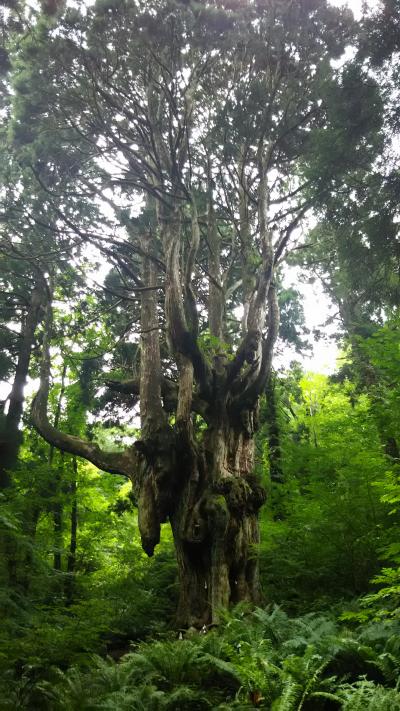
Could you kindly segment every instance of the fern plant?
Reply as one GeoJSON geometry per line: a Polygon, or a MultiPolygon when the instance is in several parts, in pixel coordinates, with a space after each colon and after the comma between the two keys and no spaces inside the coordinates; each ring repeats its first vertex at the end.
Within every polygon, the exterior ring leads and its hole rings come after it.
{"type": "Polygon", "coordinates": [[[337,691],[337,698],[340,702],[342,707],[342,711],[400,711],[400,693],[395,689],[388,689],[369,680],[362,679],[351,684],[344,684],[340,685],[337,691]]]}

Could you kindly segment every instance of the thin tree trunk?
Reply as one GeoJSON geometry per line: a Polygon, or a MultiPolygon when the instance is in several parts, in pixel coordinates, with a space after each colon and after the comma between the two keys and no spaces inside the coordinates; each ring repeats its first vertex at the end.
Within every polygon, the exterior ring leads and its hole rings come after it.
{"type": "Polygon", "coordinates": [[[32,574],[33,555],[32,548],[35,540],[38,521],[39,521],[41,510],[37,505],[34,505],[32,509],[28,508],[24,514],[24,532],[29,540],[29,547],[25,557],[25,569],[22,574],[20,583],[26,595],[29,591],[32,574]]]}
{"type": "MultiPolygon", "coordinates": [[[[54,534],[54,570],[58,571],[62,570],[63,527],[63,509],[62,502],[60,501],[62,481],[62,473],[64,456],[61,452],[59,465],[54,473],[54,478],[50,484],[52,491],[52,506],[54,534]]],[[[61,377],[61,385],[54,420],[54,427],[58,428],[60,419],[63,398],[65,391],[65,382],[67,366],[64,362],[61,377]]],[[[49,458],[49,464],[51,468],[54,460],[55,449],[54,446],[50,445],[49,458]]]]}
{"type": "MultiPolygon", "coordinates": [[[[63,508],[61,502],[58,501],[54,504],[53,509],[54,533],[54,570],[58,571],[62,570],[63,524],[63,508]]],[[[60,493],[60,480],[58,477],[57,486],[57,492],[60,493]]]]}
{"type": "Polygon", "coordinates": [[[41,308],[44,302],[45,295],[43,285],[38,283],[32,290],[28,310],[21,332],[19,354],[12,388],[8,399],[9,405],[5,419],[3,432],[0,439],[0,489],[4,489],[10,486],[11,480],[9,472],[15,465],[18,457],[18,453],[22,438],[19,428],[23,411],[24,391],[28,376],[30,359],[34,341],[35,331],[41,316],[41,308]]]}
{"type": "Polygon", "coordinates": [[[74,476],[71,488],[72,499],[70,523],[70,541],[69,550],[67,558],[67,577],[65,583],[65,591],[66,605],[69,606],[73,603],[74,596],[76,557],[77,542],[78,520],[77,495],[77,460],[74,456],[72,461],[74,476]]]}
{"type": "Polygon", "coordinates": [[[276,394],[274,377],[271,374],[268,379],[265,392],[266,394],[266,420],[268,436],[268,457],[269,461],[271,482],[275,484],[280,484],[284,481],[281,456],[280,430],[279,426],[277,410],[276,394]]]}
{"type": "MultiPolygon", "coordinates": [[[[19,428],[23,412],[24,390],[27,380],[31,355],[34,342],[35,332],[41,316],[41,308],[44,302],[45,295],[43,285],[37,282],[31,293],[27,314],[21,330],[19,354],[14,379],[8,400],[9,404],[0,436],[0,491],[8,489],[12,483],[10,472],[17,463],[19,450],[22,440],[22,434],[19,428]]],[[[8,581],[12,588],[19,584],[18,565],[19,552],[16,541],[12,534],[6,532],[3,539],[3,546],[4,556],[7,562],[8,581]]]]}
{"type": "Polygon", "coordinates": [[[284,481],[284,476],[282,466],[280,431],[278,417],[276,393],[275,380],[274,376],[271,372],[266,385],[265,393],[266,395],[266,421],[268,441],[268,456],[271,486],[271,508],[274,519],[279,520],[284,519],[284,492],[282,488],[284,481]]]}

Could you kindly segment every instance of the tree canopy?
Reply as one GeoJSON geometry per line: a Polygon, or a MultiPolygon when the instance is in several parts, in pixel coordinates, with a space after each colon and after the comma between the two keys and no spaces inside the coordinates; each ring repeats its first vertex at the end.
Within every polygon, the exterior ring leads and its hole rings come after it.
{"type": "MultiPolygon", "coordinates": [[[[86,648],[96,652],[114,624],[136,640],[159,626],[164,613],[182,630],[207,631],[224,620],[233,604],[261,605],[264,592],[295,614],[307,613],[314,601],[337,601],[365,595],[385,556],[396,564],[396,526],[387,507],[398,503],[398,307],[399,291],[398,202],[398,52],[396,3],[386,3],[356,22],[350,10],[319,0],[216,0],[208,2],[169,0],[43,1],[36,8],[19,0],[0,4],[3,44],[0,50],[1,79],[0,258],[0,377],[9,389],[0,417],[0,476],[6,609],[38,599],[37,621],[44,634],[42,610],[47,606],[56,626],[59,618],[67,663],[76,662],[82,640],[68,617],[93,621],[86,648]],[[306,373],[298,362],[282,370],[275,359],[277,348],[305,349],[308,338],[300,283],[287,284],[290,272],[300,281],[318,280],[337,312],[337,337],[343,350],[341,365],[331,377],[306,373]],[[119,614],[107,601],[107,590],[118,602],[126,595],[126,614],[119,614]],[[105,626],[95,623],[96,604],[105,614],[105,626]]],[[[278,691],[258,678],[259,660],[252,646],[250,663],[221,649],[215,656],[215,674],[251,705],[277,709],[278,691]]],[[[147,708],[190,708],[195,698],[171,687],[171,698],[162,700],[154,686],[147,708]]],[[[336,698],[325,674],[318,698],[344,705],[353,694],[334,667],[343,687],[336,698]]],[[[362,622],[375,614],[377,597],[366,598],[345,618],[362,622]]],[[[297,708],[306,708],[314,692],[306,683],[292,692],[297,708]]],[[[201,669],[211,649],[182,641],[201,669]]],[[[298,663],[323,676],[310,646],[298,663]]],[[[159,664],[156,648],[150,646],[141,662],[149,685],[148,664],[159,664]]],[[[397,576],[394,568],[380,575],[383,591],[397,576]]],[[[392,589],[389,606],[385,618],[398,608],[392,589]]],[[[51,662],[62,666],[62,658],[47,650],[51,662]]],[[[277,655],[276,669],[292,663],[277,655]]],[[[21,633],[30,655],[36,646],[21,633]]],[[[24,649],[15,646],[15,665],[24,649]]],[[[283,689],[288,679],[276,671],[283,689]]]]}

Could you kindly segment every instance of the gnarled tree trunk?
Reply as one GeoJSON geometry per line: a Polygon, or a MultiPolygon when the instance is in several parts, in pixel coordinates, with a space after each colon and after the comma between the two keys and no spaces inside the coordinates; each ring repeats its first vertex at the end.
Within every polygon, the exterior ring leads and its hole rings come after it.
{"type": "MultiPolygon", "coordinates": [[[[60,432],[48,422],[47,401],[49,382],[49,346],[51,334],[51,308],[47,316],[40,390],[34,401],[33,416],[36,427],[49,442],[65,451],[84,457],[104,470],[125,475],[132,480],[138,503],[140,533],[144,550],[151,556],[159,541],[161,523],[169,520],[173,533],[179,573],[180,593],[177,621],[180,626],[203,626],[217,621],[219,609],[241,600],[258,601],[260,597],[256,546],[259,540],[257,514],[265,499],[265,492],[253,475],[254,435],[257,428],[258,399],[269,373],[273,347],[277,334],[279,315],[267,249],[257,292],[248,311],[248,318],[254,325],[258,316],[260,328],[247,331],[234,357],[229,361],[221,352],[215,355],[213,364],[207,361],[198,344],[195,318],[191,298],[191,269],[199,239],[197,212],[193,210],[191,254],[182,291],[179,267],[179,246],[176,242],[179,226],[164,219],[163,236],[167,262],[165,291],[167,334],[170,350],[178,369],[177,382],[162,376],[159,336],[159,322],[157,293],[159,276],[157,263],[152,257],[153,244],[149,235],[142,237],[142,277],[146,287],[141,293],[142,316],[140,350],[140,380],[114,384],[114,388],[136,393],[140,399],[142,438],[120,454],[104,452],[95,444],[60,432]],[[268,335],[262,339],[263,319],[268,313],[268,335]],[[194,415],[201,415],[202,427],[198,429],[194,415]],[[168,416],[172,405],[175,418],[168,416]]],[[[223,333],[222,323],[213,326],[223,333]]]]}
{"type": "MultiPolygon", "coordinates": [[[[265,499],[265,492],[252,473],[254,444],[253,431],[249,431],[237,415],[229,414],[227,407],[217,406],[214,414],[214,423],[210,424],[201,442],[190,441],[182,428],[167,428],[151,440],[135,443],[140,451],[142,476],[132,476],[139,500],[139,522],[144,549],[151,555],[153,546],[158,540],[160,523],[168,518],[172,528],[178,565],[180,589],[177,619],[179,625],[200,627],[217,621],[219,609],[242,600],[257,602],[260,598],[256,545],[259,541],[257,513],[265,499]]],[[[253,419],[255,412],[246,415],[245,420],[253,419]]]]}
{"type": "MultiPolygon", "coordinates": [[[[266,495],[253,475],[254,445],[259,397],[265,388],[279,325],[279,313],[273,280],[276,261],[268,212],[270,199],[267,176],[271,148],[260,141],[256,168],[258,172],[257,215],[249,207],[250,197],[245,179],[239,192],[239,235],[242,248],[236,260],[236,248],[232,246],[232,270],[223,275],[221,263],[222,243],[218,229],[212,178],[208,175],[206,249],[203,241],[197,203],[202,201],[176,178],[176,169],[187,161],[192,117],[189,88],[184,97],[184,131],[179,131],[175,143],[167,145],[158,129],[163,113],[163,98],[157,83],[156,90],[148,92],[148,115],[157,155],[151,158],[153,168],[147,189],[155,203],[156,228],[134,235],[142,254],[140,348],[140,375],[137,380],[107,383],[115,389],[133,393],[140,399],[141,439],[121,453],[104,452],[95,444],[60,432],[47,421],[47,401],[49,385],[49,343],[51,335],[51,311],[48,312],[40,388],[33,405],[33,417],[37,430],[56,447],[85,458],[104,470],[131,478],[138,504],[138,520],[143,548],[150,557],[159,541],[161,524],[169,520],[173,533],[179,573],[180,595],[177,618],[179,625],[201,627],[217,621],[219,609],[241,600],[258,601],[260,597],[256,546],[259,540],[257,515],[266,495]],[[236,349],[229,341],[224,316],[227,302],[237,287],[242,289],[243,312],[241,340],[236,349]],[[199,279],[197,267],[202,247],[208,262],[200,285],[201,299],[207,291],[208,327],[214,345],[209,354],[202,349],[199,333],[199,279]],[[168,356],[160,345],[160,325],[165,329],[168,356]],[[256,244],[250,245],[255,223],[258,227],[256,244]]],[[[290,233],[286,230],[278,244],[281,250],[290,233]]]]}
{"type": "Polygon", "coordinates": [[[176,549],[180,581],[180,592],[178,612],[179,625],[200,626],[217,621],[219,609],[241,600],[258,602],[260,598],[256,545],[259,541],[257,513],[264,500],[264,491],[252,475],[253,441],[237,423],[233,423],[227,418],[208,430],[203,446],[196,452],[199,476],[195,481],[188,475],[176,506],[170,517],[176,549]]]}

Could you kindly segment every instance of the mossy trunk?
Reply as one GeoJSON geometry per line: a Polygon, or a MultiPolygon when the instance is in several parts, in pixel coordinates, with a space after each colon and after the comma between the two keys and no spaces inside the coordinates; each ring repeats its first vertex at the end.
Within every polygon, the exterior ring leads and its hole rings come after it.
{"type": "Polygon", "coordinates": [[[258,603],[261,597],[258,573],[258,566],[256,546],[259,542],[258,522],[255,514],[236,511],[230,511],[223,496],[216,496],[200,514],[204,519],[204,525],[194,524],[192,540],[187,531],[182,534],[182,523],[186,523],[186,516],[174,515],[172,523],[178,567],[179,583],[179,598],[177,614],[177,623],[179,627],[201,627],[218,622],[218,614],[220,610],[243,600],[258,603]],[[201,534],[196,533],[202,529],[201,534]]]}
{"type": "Polygon", "coordinates": [[[220,609],[244,600],[256,603],[260,601],[260,588],[258,572],[257,547],[259,540],[258,512],[265,499],[265,492],[252,473],[254,444],[252,435],[239,422],[234,426],[228,420],[216,427],[209,427],[200,443],[192,437],[189,441],[184,433],[172,430],[152,439],[152,443],[137,443],[143,455],[142,478],[136,488],[139,506],[139,521],[144,549],[151,555],[159,539],[159,527],[161,522],[169,519],[172,529],[177,557],[180,593],[177,616],[178,627],[199,627],[217,622],[220,609]]]}

